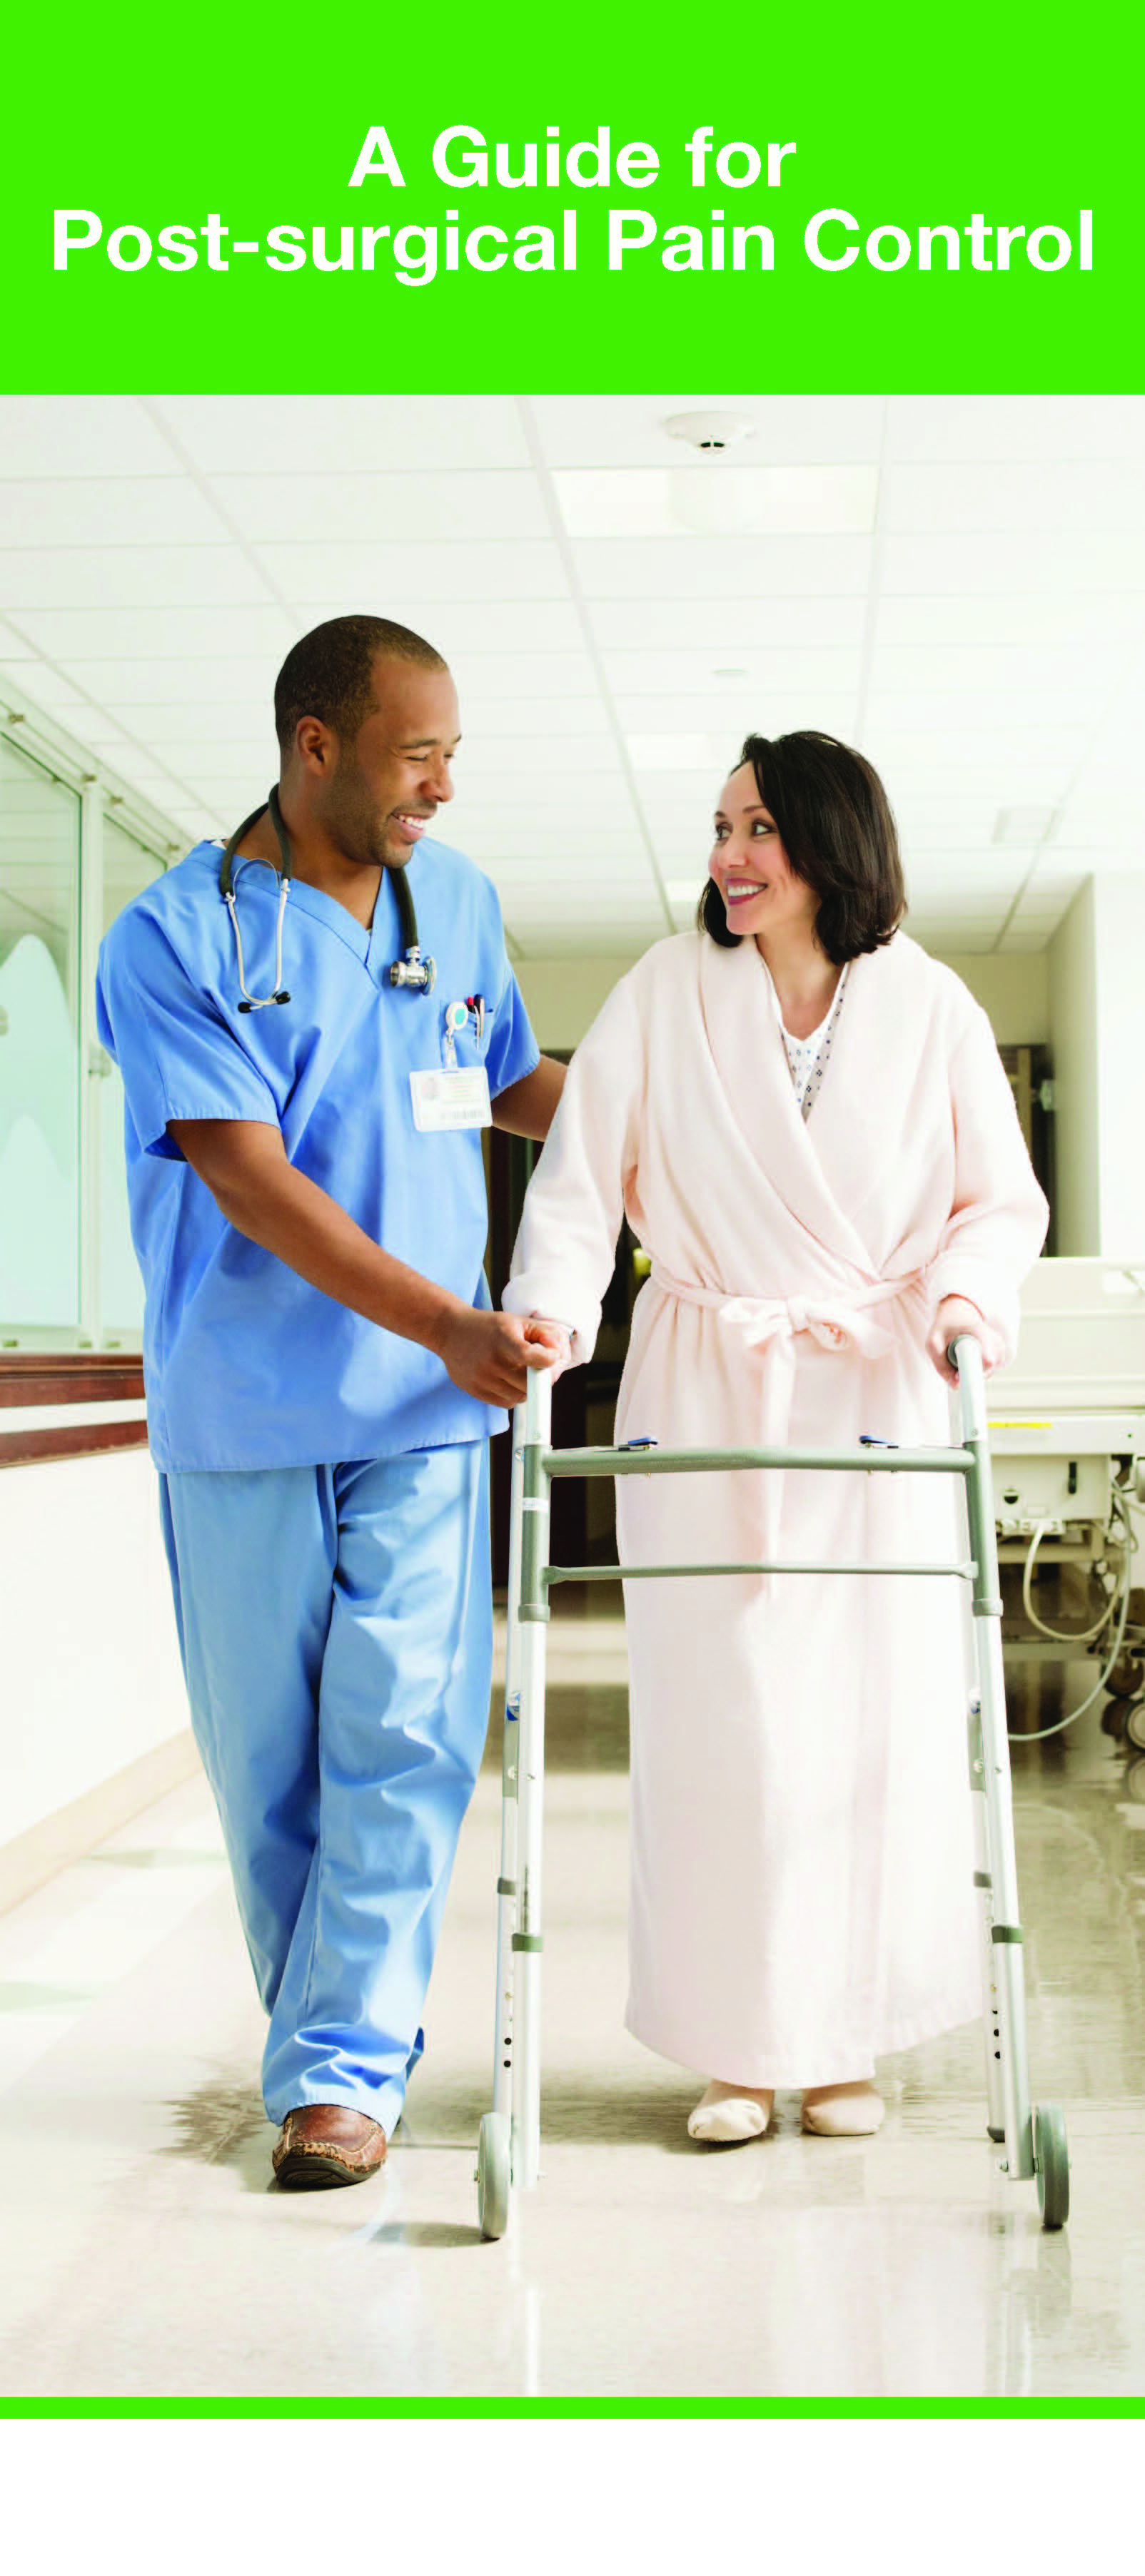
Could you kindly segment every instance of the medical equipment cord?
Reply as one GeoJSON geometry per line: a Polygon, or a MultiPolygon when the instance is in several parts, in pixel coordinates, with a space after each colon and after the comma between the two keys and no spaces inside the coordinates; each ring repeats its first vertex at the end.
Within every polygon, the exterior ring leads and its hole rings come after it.
{"type": "Polygon", "coordinates": [[[1050,1524],[1043,1522],[1036,1528],[1025,1562],[1022,1587],[1023,1607],[1031,1624],[1039,1633],[1055,1642],[1068,1643],[1088,1643],[1100,1636],[1108,1626],[1118,1594],[1118,1588],[1107,1598],[1100,1616],[1092,1626],[1068,1631],[1059,1630],[1048,1625],[1037,1614],[1032,1602],[1032,1579],[1039,1551],[1050,1524]]]}
{"type": "Polygon", "coordinates": [[[1114,1642],[1096,1684],[1079,1705],[1051,1726],[1029,1732],[1008,1730],[1010,1741],[1021,1744],[1033,1743],[1058,1734],[1076,1722],[1088,1710],[1104,1688],[1120,1654],[1128,1624],[1131,1560],[1137,1546],[1126,1499],[1116,1491],[1112,1497],[1114,1516],[1122,1523],[1123,1570],[1105,1608],[1105,1613],[1095,1626],[1084,1631],[1063,1632],[1049,1628],[1033,1611],[1028,1597],[1037,1550],[1046,1531],[1041,1526],[1035,1534],[1023,1574],[1023,1605],[1037,1630],[1057,1643],[1090,1643],[1118,1612],[1114,1642]]]}

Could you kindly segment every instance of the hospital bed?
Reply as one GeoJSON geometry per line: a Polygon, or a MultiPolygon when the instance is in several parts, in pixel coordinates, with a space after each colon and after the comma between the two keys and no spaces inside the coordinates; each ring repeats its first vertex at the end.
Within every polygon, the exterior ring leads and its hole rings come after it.
{"type": "Polygon", "coordinates": [[[1133,1512],[1145,1499],[1145,1261],[1066,1257],[1039,1261],[1023,1287],[1018,1358],[989,1385],[988,1416],[1000,1560],[1022,1565],[1023,1628],[1006,1636],[1007,1655],[1063,1660],[1063,1645],[1098,1659],[1101,1673],[1084,1706],[1104,1692],[1125,1702],[1124,1730],[1134,1744],[1145,1747],[1145,1629],[1142,1597],[1132,1591],[1133,1512]],[[1093,1606],[1080,1622],[1059,1627],[1039,1610],[1034,1593],[1039,1572],[1056,1562],[1088,1569],[1093,1606]]]}

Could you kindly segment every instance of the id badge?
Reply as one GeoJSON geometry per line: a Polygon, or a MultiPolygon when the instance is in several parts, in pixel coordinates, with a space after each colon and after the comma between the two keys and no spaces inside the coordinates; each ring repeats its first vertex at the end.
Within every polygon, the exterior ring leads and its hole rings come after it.
{"type": "Polygon", "coordinates": [[[491,1104],[487,1073],[484,1065],[461,1067],[454,1066],[412,1072],[410,1076],[414,1123],[419,1132],[438,1132],[489,1127],[492,1123],[491,1104]]]}

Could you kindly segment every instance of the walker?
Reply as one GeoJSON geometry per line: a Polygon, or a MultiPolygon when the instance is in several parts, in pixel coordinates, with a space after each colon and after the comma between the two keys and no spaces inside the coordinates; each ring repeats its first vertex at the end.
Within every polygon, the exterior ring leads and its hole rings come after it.
{"type": "Polygon", "coordinates": [[[763,1573],[956,1576],[971,1586],[975,1682],[969,1697],[969,1758],[985,2016],[987,2127],[1001,2173],[1018,2182],[1036,2178],[1043,2226],[1060,2230],[1068,2217],[1069,2171],[1064,2114],[1059,2103],[1031,2104],[1001,1635],[1002,1611],[982,1365],[977,1341],[963,1334],[948,1353],[957,1374],[962,1446],[913,1450],[875,1444],[850,1450],[670,1450],[640,1439],[617,1447],[554,1450],[551,1446],[551,1377],[546,1370],[530,1374],[526,1404],[514,1414],[506,1691],[503,1753],[493,2107],[480,2123],[477,2173],[479,2222],[483,2238],[498,2240],[508,2226],[512,2193],[535,2190],[539,2179],[542,1854],[546,1648],[549,1588],[557,1583],[763,1573]],[[552,1478],[770,1469],[873,1474],[953,1474],[964,1481],[971,1555],[953,1565],[796,1563],[571,1567],[547,1563],[552,1478]]]}

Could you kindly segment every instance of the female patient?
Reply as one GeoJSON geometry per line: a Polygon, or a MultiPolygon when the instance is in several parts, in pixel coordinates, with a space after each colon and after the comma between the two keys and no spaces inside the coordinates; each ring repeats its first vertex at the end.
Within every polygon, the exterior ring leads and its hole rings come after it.
{"type": "MultiPolygon", "coordinates": [[[[580,1048],[527,1200],[505,1307],[566,1323],[574,1364],[590,1356],[623,1208],[653,1264],[636,1306],[615,1431],[675,1446],[856,1446],[862,1433],[906,1445],[949,1440],[947,1344],[958,1331],[976,1335],[988,1369],[1013,1354],[1019,1281],[1039,1253],[1047,1221],[987,1019],[960,981],[899,931],[905,900],[894,822],[880,780],[861,756],[821,733],[751,738],[721,794],[698,930],[654,946],[618,984],[580,1048]]],[[[778,2086],[798,2088],[808,2131],[869,2133],[882,2119],[874,2065],[981,2010],[972,1892],[961,1587],[948,1578],[773,1575],[632,1583],[626,1598],[631,1683],[632,1829],[629,2028],[648,2046],[710,2079],[688,2122],[694,2138],[727,2142],[763,2134],[778,2086]]],[[[622,1562],[945,1560],[960,1554],[952,1479],[771,1472],[620,1480],[616,1501],[622,1562]]]]}

